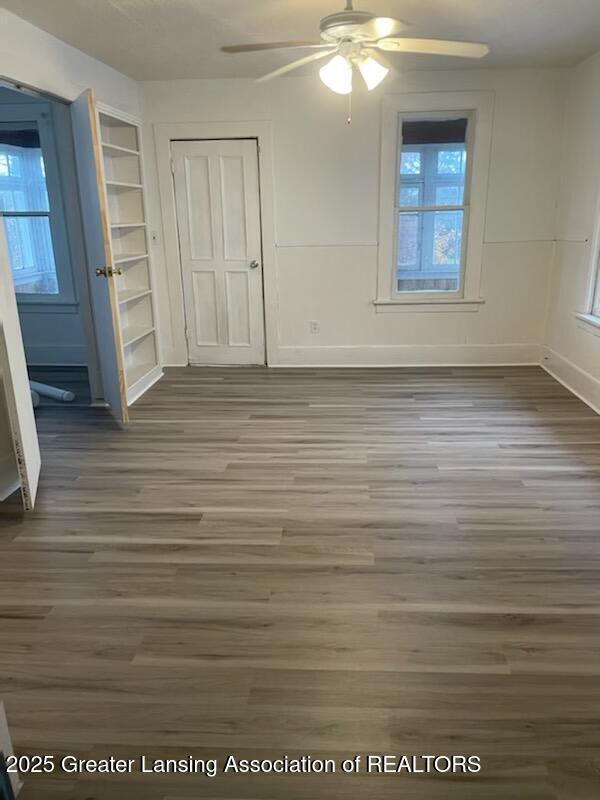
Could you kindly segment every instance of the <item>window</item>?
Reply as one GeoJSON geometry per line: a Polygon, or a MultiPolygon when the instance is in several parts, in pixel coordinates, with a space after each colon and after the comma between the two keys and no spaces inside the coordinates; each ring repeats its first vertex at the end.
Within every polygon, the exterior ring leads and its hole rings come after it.
{"type": "Polygon", "coordinates": [[[593,257],[591,263],[589,291],[585,310],[575,312],[579,327],[592,333],[596,336],[600,336],[600,224],[598,224],[594,236],[594,242],[592,247],[593,257]]]}
{"type": "Polygon", "coordinates": [[[16,294],[59,295],[59,286],[50,227],[50,210],[43,157],[36,122],[12,127],[3,124],[0,130],[0,212],[4,217],[7,241],[13,274],[16,294]]]}
{"type": "Polygon", "coordinates": [[[379,236],[378,249],[378,292],[375,304],[380,311],[402,310],[401,306],[442,306],[438,310],[475,310],[483,300],[480,295],[485,219],[494,98],[491,92],[431,93],[390,96],[384,99],[382,130],[379,236]]]}
{"type": "Polygon", "coordinates": [[[467,171],[467,139],[468,117],[449,120],[403,120],[401,128],[398,186],[398,202],[396,207],[397,265],[396,292],[456,292],[460,291],[463,259],[463,231],[466,222],[465,187],[467,171]]]}
{"type": "Polygon", "coordinates": [[[595,289],[593,296],[592,311],[592,315],[600,318],[600,259],[598,262],[597,269],[595,289]]]}

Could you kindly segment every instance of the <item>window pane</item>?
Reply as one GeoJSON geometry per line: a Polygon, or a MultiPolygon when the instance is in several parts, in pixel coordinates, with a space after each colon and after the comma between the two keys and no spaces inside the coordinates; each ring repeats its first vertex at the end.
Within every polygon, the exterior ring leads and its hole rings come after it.
{"type": "Polygon", "coordinates": [[[420,263],[420,248],[421,242],[420,227],[421,215],[417,213],[408,214],[404,213],[400,215],[399,226],[398,255],[398,265],[403,271],[408,270],[417,270],[420,263]]]}
{"type": "Polygon", "coordinates": [[[22,172],[21,157],[14,155],[8,155],[9,174],[14,177],[22,177],[22,172]]]}
{"type": "Polygon", "coordinates": [[[466,167],[466,150],[464,145],[460,148],[450,150],[445,149],[438,152],[437,163],[437,172],[441,175],[464,175],[466,167]]]}
{"type": "Polygon", "coordinates": [[[48,213],[49,205],[43,157],[36,123],[27,124],[0,124],[0,212],[45,212],[43,216],[6,216],[4,220],[15,288],[17,294],[58,294],[59,290],[48,213]]]}
{"type": "Polygon", "coordinates": [[[400,168],[401,175],[419,175],[421,171],[421,153],[417,151],[403,151],[401,155],[401,170],[400,168]]]}
{"type": "Polygon", "coordinates": [[[421,205],[421,189],[420,185],[406,185],[400,187],[400,206],[417,206],[421,205]]]}
{"type": "Polygon", "coordinates": [[[399,212],[398,239],[397,291],[448,292],[458,291],[460,283],[462,241],[464,211],[399,212]]]}
{"type": "Polygon", "coordinates": [[[439,206],[450,205],[463,205],[464,185],[437,185],[435,192],[435,205],[439,206]]]}
{"type": "Polygon", "coordinates": [[[461,117],[454,119],[409,119],[402,122],[402,144],[401,173],[399,177],[397,264],[397,292],[455,292],[460,289],[462,261],[462,241],[465,211],[460,207],[457,211],[444,209],[449,206],[462,207],[465,201],[465,178],[467,170],[467,138],[468,118],[461,117]],[[411,170],[412,158],[419,154],[418,174],[411,170]],[[424,207],[431,210],[418,212],[410,207],[424,207]]]}
{"type": "Polygon", "coordinates": [[[462,243],[463,211],[454,211],[452,212],[435,212],[434,216],[433,237],[433,257],[432,262],[435,268],[439,266],[458,268],[460,264],[462,243]]]}
{"type": "Polygon", "coordinates": [[[41,211],[49,211],[49,202],[46,185],[45,173],[39,135],[36,128],[12,128],[3,123],[0,128],[0,210],[41,211]]]}
{"type": "Polygon", "coordinates": [[[59,290],[48,216],[41,217],[5,217],[5,222],[8,247],[16,293],[58,294],[59,290]]]}

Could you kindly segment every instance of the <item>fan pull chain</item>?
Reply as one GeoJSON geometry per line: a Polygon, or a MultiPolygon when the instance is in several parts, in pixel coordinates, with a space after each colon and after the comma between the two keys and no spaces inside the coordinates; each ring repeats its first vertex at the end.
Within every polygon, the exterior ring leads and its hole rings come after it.
{"type": "Polygon", "coordinates": [[[350,125],[352,121],[352,93],[351,91],[348,95],[348,111],[347,124],[350,125]]]}

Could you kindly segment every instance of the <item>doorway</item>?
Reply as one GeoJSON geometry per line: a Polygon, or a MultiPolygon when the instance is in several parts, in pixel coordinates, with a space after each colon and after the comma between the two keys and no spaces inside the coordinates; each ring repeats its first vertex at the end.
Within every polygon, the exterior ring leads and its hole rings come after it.
{"type": "Polygon", "coordinates": [[[265,365],[265,347],[262,248],[257,139],[220,139],[195,141],[172,141],[171,153],[185,313],[188,363],[195,365],[265,365]]]}
{"type": "Polygon", "coordinates": [[[84,258],[69,110],[68,105],[52,98],[36,95],[8,86],[0,86],[0,219],[3,223],[28,370],[36,404],[69,406],[90,404],[96,391],[89,386],[97,379],[95,368],[95,341],[91,331],[92,324],[86,277],[80,268],[84,258]],[[62,392],[51,391],[58,387],[62,392]]]}

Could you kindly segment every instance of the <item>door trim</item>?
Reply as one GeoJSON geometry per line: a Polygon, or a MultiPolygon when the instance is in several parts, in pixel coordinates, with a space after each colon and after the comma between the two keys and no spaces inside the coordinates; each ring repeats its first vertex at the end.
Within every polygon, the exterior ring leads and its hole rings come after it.
{"type": "MultiPolygon", "coordinates": [[[[56,141],[57,156],[69,174],[69,181],[77,184],[76,196],[64,204],[64,213],[67,230],[67,239],[72,261],[74,283],[79,297],[79,306],[82,317],[87,360],[88,377],[92,398],[91,405],[103,403],[103,390],[98,351],[98,339],[93,317],[91,291],[87,269],[76,268],[76,263],[85,264],[85,250],[82,213],[80,207],[79,187],[76,169],[75,144],[72,136],[68,143],[56,141]],[[71,149],[69,158],[65,160],[63,148],[71,149]]],[[[70,117],[71,106],[74,101],[45,90],[26,84],[6,75],[0,75],[0,86],[38,99],[42,102],[52,101],[62,104],[70,117]]],[[[52,311],[50,306],[43,311],[52,311]]],[[[59,310],[57,305],[54,310],[59,310]]]]}
{"type": "Polygon", "coordinates": [[[171,141],[190,141],[208,140],[251,139],[258,141],[259,200],[263,262],[263,295],[265,330],[265,359],[267,366],[274,360],[278,341],[277,308],[278,289],[276,267],[276,249],[274,207],[273,152],[271,123],[267,121],[235,122],[159,123],[153,126],[155,137],[160,202],[162,214],[168,302],[170,307],[170,327],[164,326],[162,334],[171,338],[167,344],[163,339],[163,356],[167,364],[182,366],[187,365],[188,350],[185,334],[185,322],[184,299],[177,227],[175,196],[171,170],[171,141]]]}

